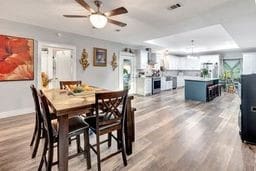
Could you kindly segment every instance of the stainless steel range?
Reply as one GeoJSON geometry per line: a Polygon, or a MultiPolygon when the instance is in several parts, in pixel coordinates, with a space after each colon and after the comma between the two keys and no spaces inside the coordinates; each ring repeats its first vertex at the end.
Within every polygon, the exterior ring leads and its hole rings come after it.
{"type": "Polygon", "coordinates": [[[156,94],[161,92],[161,77],[152,77],[152,94],[156,94]]]}

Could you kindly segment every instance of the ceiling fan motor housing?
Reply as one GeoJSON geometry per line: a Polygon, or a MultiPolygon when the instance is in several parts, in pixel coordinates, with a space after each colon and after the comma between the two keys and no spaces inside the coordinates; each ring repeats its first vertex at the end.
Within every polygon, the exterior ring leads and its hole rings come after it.
{"type": "Polygon", "coordinates": [[[102,5],[103,4],[102,1],[96,0],[94,2],[95,4],[98,8],[99,9],[102,5]]]}

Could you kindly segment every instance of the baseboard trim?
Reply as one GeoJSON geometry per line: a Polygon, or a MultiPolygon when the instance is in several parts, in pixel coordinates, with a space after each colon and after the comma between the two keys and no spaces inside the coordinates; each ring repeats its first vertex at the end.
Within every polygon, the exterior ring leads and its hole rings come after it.
{"type": "Polygon", "coordinates": [[[32,113],[34,112],[34,109],[32,108],[23,108],[25,109],[11,110],[13,111],[0,112],[0,119],[5,118],[16,116],[21,115],[32,113]]]}

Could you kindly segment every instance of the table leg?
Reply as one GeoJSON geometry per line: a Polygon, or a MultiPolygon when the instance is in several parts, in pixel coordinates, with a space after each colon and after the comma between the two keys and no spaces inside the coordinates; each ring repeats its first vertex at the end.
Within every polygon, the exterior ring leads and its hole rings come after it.
{"type": "Polygon", "coordinates": [[[59,125],[59,151],[58,149],[59,155],[59,164],[58,166],[60,171],[68,171],[68,138],[68,134],[69,128],[68,123],[68,117],[67,115],[63,115],[58,117],[59,125]]]}

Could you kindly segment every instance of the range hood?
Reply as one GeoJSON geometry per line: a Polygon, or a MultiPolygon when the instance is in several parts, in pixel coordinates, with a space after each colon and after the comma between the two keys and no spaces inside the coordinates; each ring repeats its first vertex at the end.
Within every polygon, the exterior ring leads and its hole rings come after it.
{"type": "Polygon", "coordinates": [[[152,53],[151,48],[146,48],[146,49],[148,53],[148,63],[149,65],[153,65],[157,64],[157,60],[156,53],[152,53]]]}

